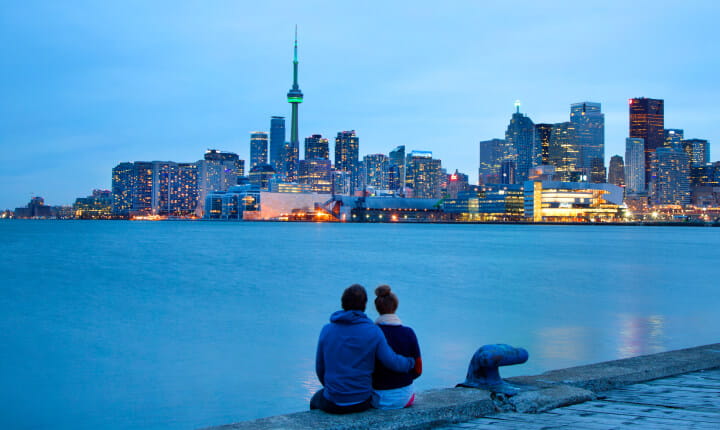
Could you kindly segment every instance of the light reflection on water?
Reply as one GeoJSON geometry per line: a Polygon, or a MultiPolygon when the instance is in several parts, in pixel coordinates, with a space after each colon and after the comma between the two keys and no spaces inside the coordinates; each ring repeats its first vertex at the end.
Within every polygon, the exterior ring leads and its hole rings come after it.
{"type": "Polygon", "coordinates": [[[0,249],[0,346],[0,428],[121,428],[176,429],[194,428],[307,409],[310,398],[320,386],[314,374],[314,356],[318,333],[332,312],[339,308],[341,289],[357,281],[372,290],[377,284],[389,283],[400,298],[400,318],[418,334],[425,371],[415,384],[419,390],[452,386],[464,380],[471,355],[483,344],[504,343],[527,348],[530,354],[528,363],[503,369],[503,376],[538,373],[565,367],[717,342],[720,265],[720,229],[485,225],[358,225],[176,222],[7,222],[0,222],[0,249]]]}
{"type": "Polygon", "coordinates": [[[621,327],[619,339],[621,342],[618,348],[618,358],[624,358],[655,353],[665,351],[664,318],[658,315],[646,317],[640,317],[628,315],[620,315],[621,327]]]}

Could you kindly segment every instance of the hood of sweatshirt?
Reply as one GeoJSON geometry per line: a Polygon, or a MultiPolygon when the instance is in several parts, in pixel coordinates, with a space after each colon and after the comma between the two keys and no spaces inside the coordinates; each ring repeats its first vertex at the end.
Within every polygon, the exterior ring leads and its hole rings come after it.
{"type": "Polygon", "coordinates": [[[331,315],[330,320],[332,323],[347,324],[355,324],[372,323],[364,312],[357,310],[341,310],[335,312],[331,315]]]}

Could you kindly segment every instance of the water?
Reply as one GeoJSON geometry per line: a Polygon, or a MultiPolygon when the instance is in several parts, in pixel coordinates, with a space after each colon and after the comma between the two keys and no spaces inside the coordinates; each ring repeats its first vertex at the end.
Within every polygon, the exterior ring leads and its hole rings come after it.
{"type": "Polygon", "coordinates": [[[426,373],[416,382],[419,389],[449,387],[463,380],[471,354],[482,344],[503,342],[527,348],[531,354],[527,364],[504,369],[503,375],[532,374],[563,367],[718,342],[720,290],[720,228],[551,226],[509,225],[374,225],[279,223],[19,221],[0,221],[0,428],[21,429],[71,428],[76,429],[187,429],[303,410],[319,385],[313,371],[317,335],[331,313],[339,308],[341,290],[356,281],[370,288],[388,282],[400,298],[399,316],[418,333],[426,373]]]}

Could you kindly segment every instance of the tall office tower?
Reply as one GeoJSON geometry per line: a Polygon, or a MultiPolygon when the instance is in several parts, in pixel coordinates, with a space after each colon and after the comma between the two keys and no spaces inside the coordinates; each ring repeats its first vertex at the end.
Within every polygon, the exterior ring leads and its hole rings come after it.
{"type": "Polygon", "coordinates": [[[645,180],[646,185],[650,184],[651,174],[651,154],[658,148],[664,146],[664,101],[660,99],[651,99],[642,97],[630,99],[629,104],[630,117],[629,122],[629,137],[634,138],[640,138],[644,139],[644,158],[645,180]]]}
{"type": "Polygon", "coordinates": [[[664,129],[664,147],[669,147],[675,150],[683,150],[682,139],[683,141],[684,131],[681,129],[664,129]]]}
{"type": "Polygon", "coordinates": [[[269,181],[277,174],[273,168],[270,164],[260,164],[250,169],[248,176],[250,184],[254,185],[260,188],[260,190],[267,191],[269,186],[269,181]]]}
{"type": "Polygon", "coordinates": [[[153,180],[154,177],[153,172],[153,162],[135,162],[133,171],[134,179],[132,201],[131,214],[146,215],[152,214],[153,180]]]}
{"type": "Polygon", "coordinates": [[[284,174],[287,181],[292,182],[297,181],[298,170],[299,156],[299,145],[292,142],[286,142],[284,149],[284,174]]]}
{"type": "Polygon", "coordinates": [[[199,186],[198,181],[198,171],[197,164],[193,163],[177,163],[176,176],[171,184],[170,195],[170,215],[189,215],[196,211],[198,199],[199,186]]]}
{"type": "Polygon", "coordinates": [[[388,189],[389,157],[384,154],[370,154],[365,156],[364,156],[362,164],[362,174],[361,172],[363,186],[372,187],[376,189],[388,189]]]}
{"type": "Polygon", "coordinates": [[[516,163],[516,180],[518,184],[526,181],[533,166],[540,164],[542,150],[539,145],[534,124],[530,118],[520,112],[520,102],[515,102],[516,112],[513,114],[505,134],[505,139],[509,145],[513,147],[517,154],[516,163]]]}
{"type": "Polygon", "coordinates": [[[428,151],[413,151],[407,155],[406,168],[406,183],[413,191],[413,197],[418,198],[440,198],[442,193],[442,185],[444,179],[442,171],[441,160],[432,158],[432,152],[428,151]]]}
{"type": "Polygon", "coordinates": [[[329,144],[328,139],[324,138],[319,134],[314,134],[309,137],[305,137],[305,151],[304,158],[309,160],[314,158],[325,159],[329,159],[329,144]]]}
{"type": "Polygon", "coordinates": [[[607,182],[611,184],[623,187],[625,186],[625,170],[624,164],[623,157],[619,155],[615,155],[611,157],[608,172],[608,177],[607,182]]]}
{"type": "Polygon", "coordinates": [[[252,132],[250,142],[250,169],[260,164],[267,164],[268,148],[268,134],[265,132],[252,132]]]}
{"type": "Polygon", "coordinates": [[[559,180],[569,182],[586,181],[579,166],[580,160],[580,149],[577,144],[578,140],[576,137],[576,127],[574,123],[569,122],[553,124],[548,152],[550,164],[555,167],[556,174],[559,180]]]}
{"type": "Polygon", "coordinates": [[[401,145],[389,152],[389,176],[388,180],[390,189],[402,194],[405,184],[405,165],[406,159],[405,146],[401,145]]]}
{"type": "Polygon", "coordinates": [[[111,189],[112,195],[112,214],[115,216],[129,216],[132,206],[132,201],[134,181],[134,163],[124,162],[119,164],[112,169],[112,185],[111,189]]]}
{"type": "Polygon", "coordinates": [[[514,161],[518,157],[512,146],[508,144],[506,140],[502,139],[492,139],[479,142],[479,159],[478,180],[480,184],[500,183],[500,171],[501,165],[505,160],[514,161]]]}
{"type": "Polygon", "coordinates": [[[681,146],[686,153],[687,153],[690,160],[691,166],[704,166],[710,162],[710,147],[708,141],[703,139],[687,139],[681,141],[681,146]]]}
{"type": "Polygon", "coordinates": [[[192,214],[196,209],[198,198],[197,164],[193,163],[178,163],[170,161],[153,161],[152,192],[152,215],[183,216],[192,214]]]}
{"type": "Polygon", "coordinates": [[[539,142],[541,150],[541,164],[546,165],[550,165],[549,156],[549,150],[550,140],[553,124],[540,123],[535,125],[537,138],[539,142]]]}
{"type": "Polygon", "coordinates": [[[458,194],[469,190],[470,188],[468,175],[461,173],[456,169],[454,173],[447,175],[447,187],[446,185],[447,194],[449,197],[454,199],[458,197],[458,194]]]}
{"type": "Polygon", "coordinates": [[[592,102],[583,102],[571,104],[570,121],[575,125],[577,145],[580,151],[578,167],[588,178],[588,182],[599,183],[605,182],[604,167],[604,115],[601,111],[601,104],[592,102]]]}
{"type": "Polygon", "coordinates": [[[604,164],[604,160],[599,158],[591,158],[590,174],[586,176],[588,182],[593,183],[606,183],[607,172],[604,164]]]}
{"type": "Polygon", "coordinates": [[[498,183],[508,185],[517,183],[516,172],[516,168],[515,161],[511,160],[505,160],[501,162],[499,173],[499,178],[498,183]]]}
{"type": "Polygon", "coordinates": [[[359,139],[354,130],[338,132],[335,142],[335,170],[347,173],[350,178],[351,190],[359,186],[357,178],[359,167],[359,139]]]}
{"type": "Polygon", "coordinates": [[[270,160],[269,164],[273,167],[274,171],[281,174],[284,168],[285,154],[285,140],[286,136],[285,129],[285,118],[281,116],[271,116],[270,139],[269,143],[270,149],[270,160]]]}
{"type": "Polygon", "coordinates": [[[299,105],[303,100],[303,94],[299,87],[298,82],[297,29],[296,25],[295,32],[293,64],[293,84],[287,95],[288,103],[292,104],[291,123],[291,133],[290,140],[285,147],[285,172],[289,180],[293,181],[297,179],[297,172],[299,156],[299,142],[298,119],[298,111],[299,105]]]}
{"type": "Polygon", "coordinates": [[[205,151],[204,159],[197,162],[198,170],[198,202],[197,211],[198,215],[202,216],[204,212],[204,204],[209,193],[217,191],[227,191],[229,187],[237,184],[237,178],[244,175],[244,161],[239,159],[238,155],[231,152],[226,152],[213,149],[205,151]]]}
{"type": "Polygon", "coordinates": [[[654,160],[652,180],[650,188],[650,197],[652,205],[686,205],[690,203],[690,183],[689,160],[686,153],[669,147],[661,147],[656,149],[653,155],[654,160]]]}
{"type": "Polygon", "coordinates": [[[299,175],[298,182],[302,184],[310,184],[312,192],[323,193],[330,193],[332,189],[332,172],[331,163],[329,159],[316,157],[299,161],[299,175]]]}
{"type": "Polygon", "coordinates": [[[625,174],[626,192],[631,194],[642,193],[646,191],[645,172],[645,161],[644,140],[641,138],[626,138],[625,166],[625,174]]]}

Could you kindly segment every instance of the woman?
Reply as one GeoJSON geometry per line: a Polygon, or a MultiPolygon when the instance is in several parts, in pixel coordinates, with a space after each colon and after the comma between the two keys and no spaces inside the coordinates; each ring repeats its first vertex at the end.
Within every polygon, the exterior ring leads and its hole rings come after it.
{"type": "Polygon", "coordinates": [[[377,361],[373,375],[373,391],[372,406],[379,409],[398,409],[412,405],[415,399],[413,380],[422,374],[422,362],[418,342],[414,331],[409,327],[403,326],[401,321],[395,313],[399,304],[399,300],[388,285],[381,285],[374,290],[376,295],[375,304],[379,316],[375,322],[383,331],[390,347],[398,354],[415,359],[415,367],[407,373],[400,373],[392,371],[377,361]]]}

